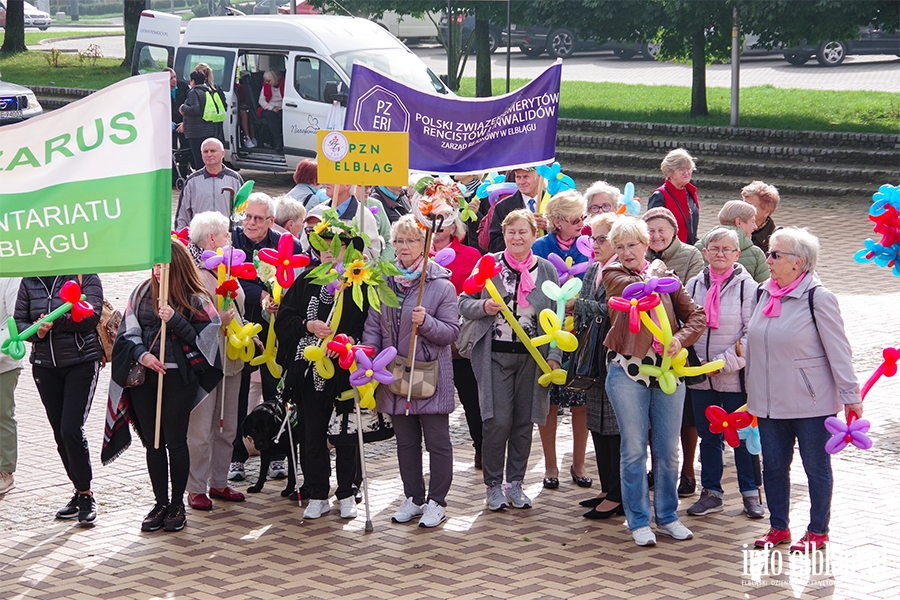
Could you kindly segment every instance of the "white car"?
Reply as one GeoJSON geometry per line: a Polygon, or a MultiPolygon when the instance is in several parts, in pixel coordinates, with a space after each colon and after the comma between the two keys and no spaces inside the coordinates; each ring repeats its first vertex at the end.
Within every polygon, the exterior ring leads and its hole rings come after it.
{"type": "Polygon", "coordinates": [[[42,114],[43,110],[33,91],[26,87],[0,80],[0,125],[18,122],[42,114]]]}
{"type": "MultiPolygon", "coordinates": [[[[38,9],[28,2],[24,2],[24,27],[36,27],[43,31],[49,28],[52,22],[49,14],[38,9]]],[[[7,8],[6,5],[6,0],[0,0],[0,27],[5,27],[5,21],[7,8]]]]}

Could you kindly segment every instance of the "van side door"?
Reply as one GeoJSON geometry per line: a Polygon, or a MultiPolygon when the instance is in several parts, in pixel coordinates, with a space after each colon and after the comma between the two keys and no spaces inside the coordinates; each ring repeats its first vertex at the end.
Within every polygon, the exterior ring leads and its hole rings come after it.
{"type": "Polygon", "coordinates": [[[324,99],[325,84],[334,81],[343,83],[346,90],[348,85],[340,70],[321,57],[311,54],[292,50],[289,59],[289,64],[287,69],[283,108],[284,148],[286,161],[292,170],[302,158],[316,157],[317,132],[330,126],[339,129],[343,128],[343,109],[338,110],[339,114],[333,117],[334,123],[329,123],[329,113],[332,109],[332,104],[324,99]]]}
{"type": "Polygon", "coordinates": [[[226,119],[223,124],[224,132],[224,144],[226,152],[226,160],[230,161],[232,152],[237,146],[236,142],[238,115],[238,104],[234,99],[234,85],[237,50],[226,48],[188,45],[178,48],[173,66],[179,80],[190,81],[190,74],[201,62],[209,66],[213,74],[213,83],[223,91],[225,98],[226,119]]]}

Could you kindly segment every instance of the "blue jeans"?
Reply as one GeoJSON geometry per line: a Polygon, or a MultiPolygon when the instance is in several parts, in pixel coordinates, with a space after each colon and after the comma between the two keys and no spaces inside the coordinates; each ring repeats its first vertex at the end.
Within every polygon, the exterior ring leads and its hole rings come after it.
{"type": "Polygon", "coordinates": [[[621,434],[620,455],[622,497],[629,528],[633,530],[650,525],[651,513],[646,469],[648,430],[652,421],[655,520],[658,527],[678,520],[676,512],[678,506],[677,483],[679,468],[678,448],[685,392],[685,386],[680,384],[671,396],[658,388],[649,388],[629,378],[623,369],[615,364],[610,364],[606,381],[606,389],[615,412],[621,434]]]}
{"type": "Polygon", "coordinates": [[[789,528],[790,491],[790,466],[793,458],[795,439],[798,443],[801,459],[806,474],[810,501],[810,521],[807,530],[818,535],[828,533],[833,485],[831,457],[823,448],[831,435],[824,427],[825,416],[816,417],[792,419],[758,419],[763,459],[763,477],[771,527],[784,530],[789,528]]]}
{"type": "MultiPolygon", "coordinates": [[[[730,413],[741,407],[746,401],[744,394],[737,392],[721,392],[713,390],[704,390],[692,389],[692,401],[696,426],[700,439],[701,483],[703,488],[721,497],[723,493],[721,482],[723,470],[723,458],[724,438],[723,434],[712,434],[709,429],[709,422],[705,413],[707,407],[717,405],[730,413]]],[[[754,475],[752,456],[747,450],[745,441],[741,441],[740,445],[733,450],[740,492],[745,496],[757,496],[758,492],[754,475]]]]}

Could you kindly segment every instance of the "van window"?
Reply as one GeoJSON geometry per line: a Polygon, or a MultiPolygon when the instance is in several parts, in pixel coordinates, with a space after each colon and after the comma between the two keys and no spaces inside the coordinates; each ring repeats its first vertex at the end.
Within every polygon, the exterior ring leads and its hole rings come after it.
{"type": "Polygon", "coordinates": [[[310,57],[298,57],[295,62],[294,75],[294,87],[301,97],[307,100],[319,102],[325,102],[323,96],[325,84],[329,82],[343,82],[338,74],[327,64],[316,58],[310,57]]]}
{"type": "Polygon", "coordinates": [[[169,49],[163,47],[150,45],[143,45],[138,49],[137,64],[137,70],[138,74],[144,74],[158,72],[164,68],[171,66],[174,53],[169,49]]]}
{"type": "Polygon", "coordinates": [[[191,73],[199,63],[206,63],[213,72],[213,80],[215,84],[225,90],[230,90],[234,73],[234,54],[229,52],[218,53],[214,50],[193,50],[189,48],[181,48],[178,55],[175,68],[179,78],[188,81],[191,73]]]}

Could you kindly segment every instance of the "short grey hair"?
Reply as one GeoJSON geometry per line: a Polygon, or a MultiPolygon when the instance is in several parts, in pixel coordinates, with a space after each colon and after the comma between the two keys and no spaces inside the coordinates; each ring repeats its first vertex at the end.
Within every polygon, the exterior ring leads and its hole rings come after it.
{"type": "Polygon", "coordinates": [[[253,204],[266,205],[266,217],[275,217],[275,203],[269,195],[262,192],[255,192],[250,194],[247,200],[248,205],[253,204]]]}
{"type": "Polygon", "coordinates": [[[217,138],[213,137],[209,137],[204,140],[201,144],[201,149],[208,144],[211,143],[217,146],[218,150],[224,152],[224,146],[222,142],[217,138]]]}
{"type": "Polygon", "coordinates": [[[614,247],[628,239],[633,239],[645,245],[649,245],[649,233],[646,221],[629,216],[621,216],[615,221],[610,230],[608,237],[609,241],[614,247]]]}
{"type": "Polygon", "coordinates": [[[775,231],[770,238],[769,242],[770,250],[777,241],[787,246],[787,251],[796,254],[800,258],[804,260],[801,269],[805,273],[813,272],[815,269],[820,248],[820,244],[818,238],[811,233],[807,228],[787,227],[775,231]]]}
{"type": "Polygon", "coordinates": [[[712,243],[721,240],[726,239],[733,244],[736,249],[740,250],[740,241],[737,232],[733,229],[721,227],[717,227],[708,234],[705,239],[705,246],[707,247],[712,243]]]}
{"type": "Polygon", "coordinates": [[[583,193],[589,207],[594,196],[602,194],[608,196],[615,209],[616,204],[622,199],[622,195],[620,191],[617,187],[611,185],[604,181],[596,181],[583,193]]]}
{"type": "Polygon", "coordinates": [[[275,219],[275,223],[283,228],[288,221],[300,222],[304,221],[306,214],[306,210],[300,202],[288,196],[281,196],[272,200],[276,203],[275,219]]]}
{"type": "Polygon", "coordinates": [[[400,217],[397,221],[392,224],[390,240],[393,245],[397,238],[401,232],[416,236],[424,242],[426,238],[426,231],[419,225],[414,216],[409,213],[400,217]]]}
{"type": "Polygon", "coordinates": [[[194,216],[190,223],[189,229],[191,242],[204,249],[203,246],[209,234],[216,235],[223,233],[227,233],[229,229],[229,219],[217,211],[205,211],[194,216]]]}
{"type": "Polygon", "coordinates": [[[742,200],[734,200],[726,202],[718,214],[719,223],[723,225],[734,225],[735,219],[739,218],[745,222],[755,222],[756,214],[756,208],[751,204],[742,200]]]}
{"type": "Polygon", "coordinates": [[[677,170],[681,168],[688,167],[695,170],[695,163],[693,158],[684,148],[679,148],[669,152],[662,161],[660,167],[662,172],[667,178],[677,170]]]}

